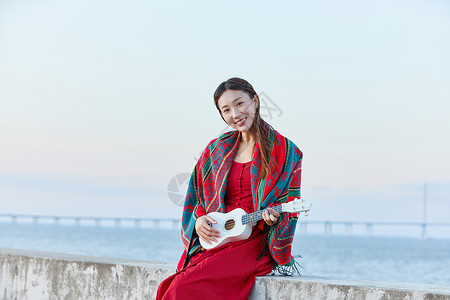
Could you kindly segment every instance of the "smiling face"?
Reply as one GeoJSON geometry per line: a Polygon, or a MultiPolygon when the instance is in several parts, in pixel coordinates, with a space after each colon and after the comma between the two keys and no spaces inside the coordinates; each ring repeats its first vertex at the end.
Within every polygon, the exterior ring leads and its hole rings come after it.
{"type": "Polygon", "coordinates": [[[254,121],[255,116],[258,105],[258,101],[256,96],[252,98],[246,92],[239,90],[226,90],[218,100],[218,106],[221,114],[226,123],[233,128],[239,131],[248,133],[254,121]]]}

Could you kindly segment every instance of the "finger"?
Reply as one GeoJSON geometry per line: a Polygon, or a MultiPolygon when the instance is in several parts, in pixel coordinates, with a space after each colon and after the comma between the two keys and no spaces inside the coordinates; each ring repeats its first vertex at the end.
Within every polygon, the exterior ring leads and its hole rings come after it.
{"type": "Polygon", "coordinates": [[[208,235],[206,235],[202,233],[200,236],[201,239],[208,244],[212,244],[211,243],[209,239],[208,235]]]}
{"type": "Polygon", "coordinates": [[[268,214],[266,210],[264,210],[262,214],[262,216],[265,222],[268,223],[269,219],[269,218],[268,214]]]}
{"type": "Polygon", "coordinates": [[[208,225],[209,226],[205,227],[207,231],[208,231],[215,234],[219,234],[221,232],[216,229],[208,225]]]}
{"type": "Polygon", "coordinates": [[[211,244],[211,242],[217,242],[217,240],[213,237],[212,236],[209,231],[207,231],[202,233],[202,239],[208,243],[209,244],[211,244]]]}
{"type": "Polygon", "coordinates": [[[271,213],[270,214],[269,216],[272,221],[279,219],[278,218],[275,214],[271,213]]]}
{"type": "Polygon", "coordinates": [[[209,225],[205,225],[203,228],[206,234],[211,235],[218,236],[220,233],[221,232],[213,228],[209,225]]]}
{"type": "Polygon", "coordinates": [[[206,239],[210,242],[211,245],[211,242],[217,242],[217,241],[211,233],[207,233],[209,234],[205,234],[206,239]]]}
{"type": "Polygon", "coordinates": [[[220,237],[220,232],[216,230],[213,229],[207,232],[208,237],[209,236],[212,237],[220,237]]]}
{"type": "Polygon", "coordinates": [[[268,209],[271,213],[273,215],[277,218],[279,218],[280,214],[273,209],[272,208],[268,208],[268,209]]]}
{"type": "Polygon", "coordinates": [[[209,236],[211,234],[211,230],[210,227],[204,227],[203,230],[204,235],[209,236]]]}
{"type": "Polygon", "coordinates": [[[273,218],[272,220],[273,216],[268,212],[268,218],[267,216],[268,221],[268,225],[272,226],[274,223],[273,218]]]}
{"type": "Polygon", "coordinates": [[[274,217],[276,216],[271,215],[270,218],[273,223],[276,223],[278,220],[278,218],[274,217]]]}
{"type": "Polygon", "coordinates": [[[220,237],[220,233],[219,231],[212,228],[208,226],[208,227],[204,229],[204,235],[208,237],[208,239],[213,240],[215,236],[216,237],[220,237]]]}
{"type": "Polygon", "coordinates": [[[210,222],[216,224],[217,223],[214,219],[207,215],[206,214],[206,219],[210,222]]]}
{"type": "Polygon", "coordinates": [[[268,209],[270,212],[270,214],[278,218],[280,215],[280,214],[273,209],[272,208],[268,208],[268,209]]]}
{"type": "Polygon", "coordinates": [[[266,209],[263,213],[263,217],[265,222],[266,222],[267,225],[272,226],[272,220],[271,220],[269,215],[266,209]]]}
{"type": "Polygon", "coordinates": [[[271,221],[272,219],[272,215],[270,211],[268,210],[266,210],[267,220],[271,221]]]}

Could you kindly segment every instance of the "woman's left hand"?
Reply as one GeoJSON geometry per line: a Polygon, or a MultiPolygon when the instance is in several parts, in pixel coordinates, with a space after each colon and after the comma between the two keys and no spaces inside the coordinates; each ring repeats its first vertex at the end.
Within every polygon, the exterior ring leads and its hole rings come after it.
{"type": "Polygon", "coordinates": [[[267,225],[271,226],[277,223],[280,216],[280,214],[271,208],[267,208],[263,213],[262,216],[267,225]]]}

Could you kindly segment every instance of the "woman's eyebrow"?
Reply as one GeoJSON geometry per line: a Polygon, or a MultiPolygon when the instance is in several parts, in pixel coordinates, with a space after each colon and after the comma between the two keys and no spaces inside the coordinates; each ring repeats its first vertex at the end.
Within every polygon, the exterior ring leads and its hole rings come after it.
{"type": "MultiPolygon", "coordinates": [[[[235,99],[234,99],[232,103],[233,103],[237,100],[241,99],[243,97],[241,96],[239,97],[238,97],[235,99]]],[[[222,109],[228,105],[225,105],[220,108],[222,109]]]]}

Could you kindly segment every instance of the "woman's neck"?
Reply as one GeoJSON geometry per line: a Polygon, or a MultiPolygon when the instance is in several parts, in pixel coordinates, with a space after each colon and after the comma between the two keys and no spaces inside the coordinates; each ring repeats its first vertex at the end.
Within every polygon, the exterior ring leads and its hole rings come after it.
{"type": "Polygon", "coordinates": [[[241,142],[246,144],[249,143],[253,143],[255,140],[254,135],[247,131],[246,132],[242,132],[241,138],[241,142]]]}

